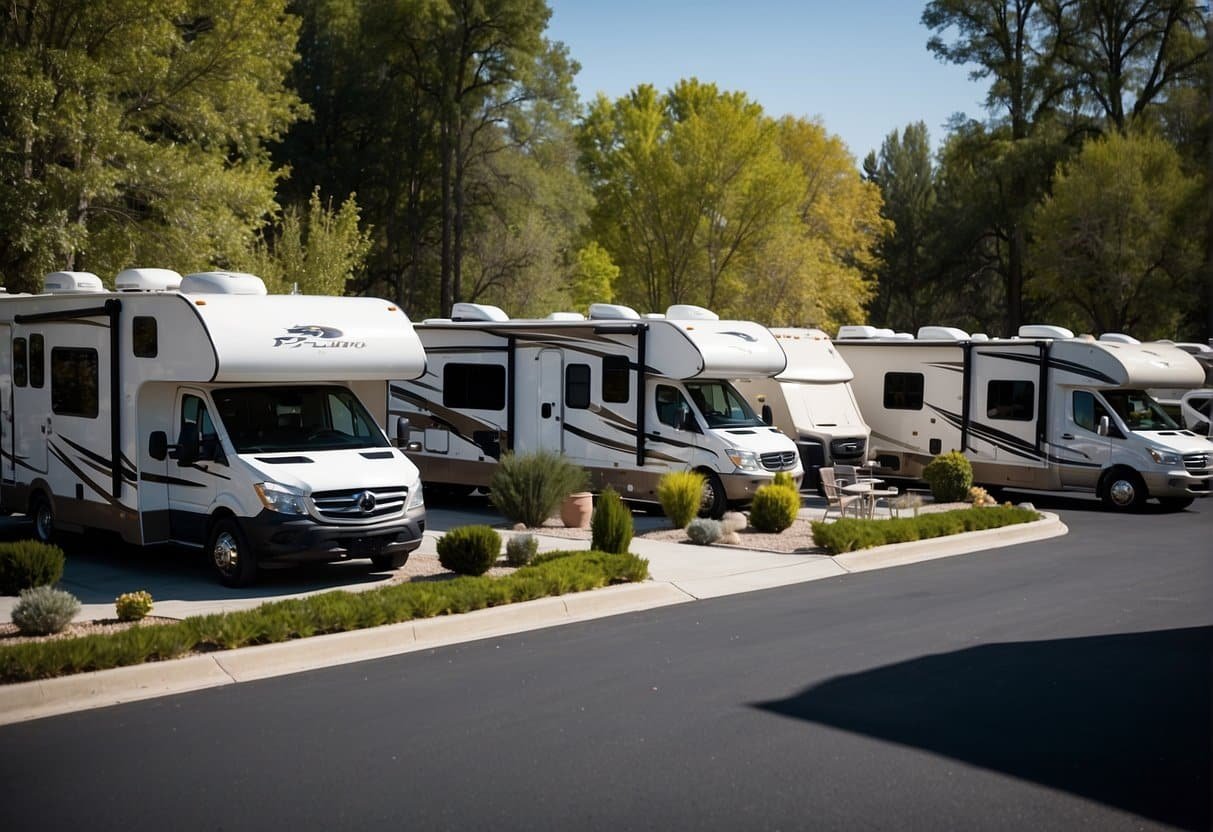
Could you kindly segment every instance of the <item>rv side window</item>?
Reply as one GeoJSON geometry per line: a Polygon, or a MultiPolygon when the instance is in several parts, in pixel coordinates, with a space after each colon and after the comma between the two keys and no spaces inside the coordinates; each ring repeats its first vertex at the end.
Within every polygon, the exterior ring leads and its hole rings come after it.
{"type": "MultiPolygon", "coordinates": [[[[1073,416],[1074,423],[1078,426],[1095,434],[1101,417],[1110,416],[1106,408],[1088,391],[1074,391],[1072,398],[1073,416]]],[[[1112,420],[1113,430],[1116,423],[1112,420]]]]}
{"type": "Polygon", "coordinates": [[[443,373],[443,403],[446,407],[491,410],[502,410],[505,406],[505,367],[500,365],[490,365],[454,363],[445,365],[443,373]]]}
{"type": "Polygon", "coordinates": [[[1030,380],[993,380],[988,383],[987,392],[987,419],[999,420],[1031,421],[1034,417],[1035,395],[1035,384],[1030,380]]]}
{"type": "Polygon", "coordinates": [[[571,364],[566,367],[565,376],[565,405],[570,408],[585,409],[589,407],[590,403],[591,376],[589,364],[571,364]]]}
{"type": "Polygon", "coordinates": [[[603,358],[601,388],[603,402],[626,403],[630,398],[630,384],[629,363],[627,357],[617,356],[608,356],[603,358]]]}
{"type": "Polygon", "coordinates": [[[924,377],[922,373],[911,373],[891,372],[885,374],[883,400],[885,409],[921,410],[923,405],[924,377]]]}
{"type": "Polygon", "coordinates": [[[153,358],[157,357],[158,351],[157,324],[155,317],[145,316],[134,316],[132,330],[133,352],[136,357],[144,357],[153,358]]]}
{"type": "Polygon", "coordinates": [[[19,387],[25,387],[28,383],[28,361],[27,342],[25,338],[13,338],[13,368],[14,384],[19,387]]]}
{"type": "Polygon", "coordinates": [[[43,388],[45,381],[44,337],[40,334],[32,334],[29,340],[29,385],[36,388],[43,388]]]}
{"type": "Polygon", "coordinates": [[[658,419],[661,423],[681,430],[688,424],[685,420],[687,415],[691,412],[690,406],[677,388],[666,385],[658,385],[655,392],[655,403],[658,419]]]}
{"type": "Polygon", "coordinates": [[[99,389],[98,354],[95,349],[83,348],[66,348],[54,347],[51,352],[51,388],[52,412],[56,414],[95,419],[98,415],[99,389]]]}
{"type": "Polygon", "coordinates": [[[217,441],[217,432],[202,399],[192,395],[186,395],[182,400],[182,426],[189,424],[195,424],[198,428],[199,441],[217,441]]]}

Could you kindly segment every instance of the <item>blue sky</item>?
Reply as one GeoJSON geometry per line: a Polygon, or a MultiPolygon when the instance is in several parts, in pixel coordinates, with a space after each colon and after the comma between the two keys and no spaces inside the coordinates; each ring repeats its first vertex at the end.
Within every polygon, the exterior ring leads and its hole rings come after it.
{"type": "Polygon", "coordinates": [[[925,47],[930,32],[918,22],[925,3],[914,0],[750,0],[746,2],[710,0],[548,0],[553,12],[547,36],[565,43],[582,68],[575,81],[583,102],[600,92],[617,99],[642,82],[666,91],[681,78],[694,76],[725,89],[744,91],[771,115],[819,116],[828,131],[841,137],[859,164],[869,150],[877,150],[887,133],[920,119],[927,124],[934,150],[945,134],[944,125],[956,111],[985,120],[983,101],[988,83],[968,80],[968,68],[939,62],[925,47]]]}

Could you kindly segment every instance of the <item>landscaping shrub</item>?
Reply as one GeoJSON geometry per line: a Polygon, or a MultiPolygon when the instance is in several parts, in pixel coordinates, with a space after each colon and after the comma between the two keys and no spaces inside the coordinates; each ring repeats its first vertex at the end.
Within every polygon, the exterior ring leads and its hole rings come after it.
{"type": "Polygon", "coordinates": [[[798,490],[797,486],[794,479],[790,473],[786,472],[777,472],[774,476],[771,484],[788,488],[794,491],[798,490]]]}
{"type": "Polygon", "coordinates": [[[80,607],[79,601],[70,593],[47,586],[40,586],[21,590],[19,599],[12,611],[12,621],[23,635],[47,635],[60,632],[71,622],[80,607]]]}
{"type": "Polygon", "coordinates": [[[544,554],[542,563],[536,562],[498,579],[461,577],[442,582],[395,584],[357,593],[338,591],[268,603],[254,609],[192,618],[170,624],[132,628],[118,632],[35,643],[0,646],[0,681],[8,683],[38,679],[173,658],[194,650],[209,650],[283,641],[324,632],[334,632],[482,608],[501,603],[528,600],[568,591],[580,591],[621,583],[643,581],[648,577],[648,562],[631,554],[577,551],[544,554]]]}
{"type": "Polygon", "coordinates": [[[536,537],[531,534],[514,535],[507,541],[506,548],[507,564],[517,567],[528,565],[534,558],[538,550],[538,542],[536,537]]]}
{"type": "Polygon", "coordinates": [[[707,518],[698,518],[691,521],[686,529],[688,537],[693,543],[700,545],[709,545],[721,539],[723,532],[722,522],[707,518]]]}
{"type": "Polygon", "coordinates": [[[125,593],[115,598],[116,616],[121,621],[137,621],[142,619],[150,613],[153,605],[153,598],[149,592],[141,590],[135,592],[125,593]]]}
{"type": "Polygon", "coordinates": [[[550,450],[522,454],[505,454],[500,460],[492,476],[489,498],[493,505],[512,522],[520,522],[529,527],[539,527],[556,512],[563,500],[570,494],[584,489],[587,482],[586,471],[550,450]]]}
{"type": "Polygon", "coordinates": [[[622,554],[627,552],[633,536],[633,521],[631,513],[616,491],[608,486],[598,497],[597,504],[591,521],[592,549],[605,552],[622,554]]]}
{"type": "Polygon", "coordinates": [[[487,525],[472,525],[452,529],[440,538],[437,545],[439,560],[443,567],[458,574],[475,576],[484,574],[496,561],[501,549],[501,539],[499,534],[487,525]]]}
{"type": "Polygon", "coordinates": [[[832,555],[892,543],[934,538],[963,532],[994,528],[1037,520],[1040,515],[1033,510],[1015,507],[991,507],[977,511],[966,509],[927,514],[912,518],[873,520],[845,518],[829,523],[818,521],[812,523],[812,533],[815,544],[825,549],[832,555]]]}
{"type": "Polygon", "coordinates": [[[0,595],[17,595],[24,589],[55,584],[61,579],[65,562],[62,550],[55,546],[28,540],[0,543],[0,595]]]}
{"type": "Polygon", "coordinates": [[[772,484],[759,487],[755,493],[750,514],[750,522],[759,532],[776,533],[781,532],[791,526],[797,516],[800,506],[800,495],[793,489],[772,484]]]}
{"type": "Polygon", "coordinates": [[[965,456],[957,450],[936,456],[923,470],[923,478],[930,486],[934,499],[939,502],[958,502],[967,500],[969,489],[974,481],[971,464],[965,456]]]}
{"type": "Polygon", "coordinates": [[[704,478],[702,474],[692,471],[681,472],[673,471],[662,475],[657,486],[657,496],[664,512],[676,528],[684,528],[699,511],[703,496],[704,478]]]}
{"type": "Polygon", "coordinates": [[[975,507],[985,507],[997,505],[997,500],[983,488],[975,486],[968,489],[968,501],[975,507]]]}

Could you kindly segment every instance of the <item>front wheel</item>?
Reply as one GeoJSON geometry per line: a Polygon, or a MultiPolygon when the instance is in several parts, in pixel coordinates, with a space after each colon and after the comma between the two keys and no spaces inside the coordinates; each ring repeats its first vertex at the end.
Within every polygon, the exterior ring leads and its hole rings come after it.
{"type": "Polygon", "coordinates": [[[721,518],[727,509],[727,500],[723,485],[718,475],[714,472],[705,470],[700,471],[704,478],[699,515],[716,519],[721,518]]]}
{"type": "Polygon", "coordinates": [[[52,544],[55,540],[55,518],[53,508],[48,498],[40,494],[34,498],[32,509],[30,513],[33,521],[35,539],[44,544],[52,544]]]}
{"type": "Polygon", "coordinates": [[[383,571],[399,569],[407,563],[410,553],[406,551],[389,554],[374,555],[370,558],[373,565],[377,571],[383,571]]]}
{"type": "Polygon", "coordinates": [[[209,540],[207,550],[219,581],[224,585],[230,587],[244,587],[254,583],[257,575],[257,565],[255,556],[236,520],[230,517],[223,517],[214,523],[209,540]]]}
{"type": "Polygon", "coordinates": [[[1159,501],[1162,507],[1165,511],[1174,512],[1182,511],[1189,507],[1194,502],[1195,498],[1191,497],[1160,497],[1159,501]]]}
{"type": "Polygon", "coordinates": [[[1129,470],[1114,471],[1109,477],[1104,488],[1103,498],[1106,505],[1113,510],[1125,512],[1139,510],[1148,498],[1148,493],[1144,482],[1136,472],[1129,470]]]}

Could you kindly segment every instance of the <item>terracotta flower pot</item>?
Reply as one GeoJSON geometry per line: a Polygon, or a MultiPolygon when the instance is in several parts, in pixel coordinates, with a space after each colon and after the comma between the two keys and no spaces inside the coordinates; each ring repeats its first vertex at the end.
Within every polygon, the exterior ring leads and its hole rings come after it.
{"type": "Polygon", "coordinates": [[[589,528],[593,509],[593,496],[591,492],[575,492],[566,497],[561,505],[560,516],[565,527],[574,528],[589,528]]]}

